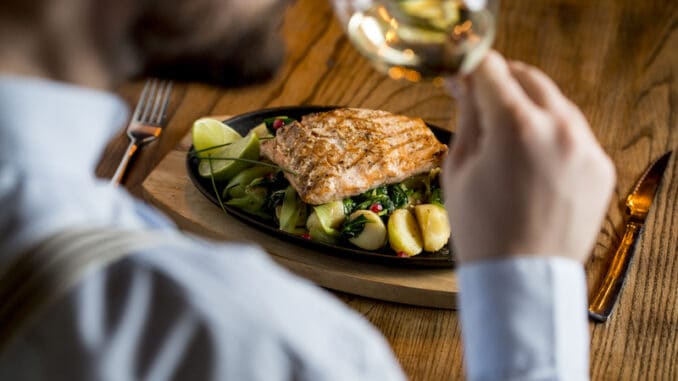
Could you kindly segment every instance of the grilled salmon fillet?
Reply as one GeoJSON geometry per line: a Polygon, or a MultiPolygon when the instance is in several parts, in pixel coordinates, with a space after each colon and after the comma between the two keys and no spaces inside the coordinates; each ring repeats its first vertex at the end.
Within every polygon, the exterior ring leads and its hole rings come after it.
{"type": "Polygon", "coordinates": [[[261,143],[261,153],[276,164],[295,173],[284,174],[306,204],[317,205],[356,195],[385,184],[397,183],[411,176],[429,171],[440,166],[443,158],[447,151],[447,146],[439,142],[431,131],[421,119],[397,115],[384,111],[349,108],[343,108],[304,116],[300,122],[293,122],[278,129],[275,138],[261,143]]]}

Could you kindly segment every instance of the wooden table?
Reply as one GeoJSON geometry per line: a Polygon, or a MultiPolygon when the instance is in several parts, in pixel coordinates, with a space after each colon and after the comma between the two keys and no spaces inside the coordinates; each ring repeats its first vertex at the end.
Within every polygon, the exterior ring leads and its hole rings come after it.
{"type": "MultiPolygon", "coordinates": [[[[564,93],[581,107],[597,136],[616,164],[618,181],[614,199],[587,269],[590,289],[596,286],[608,261],[610,248],[618,244],[622,227],[622,201],[636,179],[650,161],[669,149],[678,150],[678,2],[662,0],[554,0],[550,1],[506,0],[501,4],[496,49],[512,59],[519,59],[540,67],[560,85],[564,93]]],[[[132,193],[140,195],[140,183],[163,157],[187,132],[193,120],[203,115],[232,114],[279,105],[327,104],[374,108],[420,117],[432,123],[454,130],[455,104],[441,89],[429,84],[414,84],[393,81],[375,72],[347,41],[326,2],[315,0],[298,0],[290,9],[284,29],[289,51],[286,63],[275,79],[265,84],[236,90],[228,90],[193,83],[177,84],[169,111],[169,123],[161,140],[143,149],[125,184],[132,193]]],[[[671,160],[662,186],[649,217],[619,305],[607,325],[591,325],[591,371],[593,380],[678,379],[678,167],[677,152],[671,160]]],[[[414,380],[463,379],[462,349],[457,312],[407,306],[339,294],[346,303],[361,313],[384,333],[409,376],[414,380]]],[[[98,171],[101,176],[111,176],[127,142],[121,132],[108,147],[98,171]]],[[[141,88],[139,81],[122,85],[119,92],[131,105],[135,103],[141,88]]]]}

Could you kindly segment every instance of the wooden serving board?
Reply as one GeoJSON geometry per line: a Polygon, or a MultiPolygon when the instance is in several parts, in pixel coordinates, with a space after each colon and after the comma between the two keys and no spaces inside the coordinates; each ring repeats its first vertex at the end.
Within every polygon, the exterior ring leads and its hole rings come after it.
{"type": "Polygon", "coordinates": [[[344,292],[377,299],[421,306],[454,309],[458,290],[456,274],[453,268],[438,269],[394,267],[345,258],[304,248],[264,233],[224,213],[197,190],[188,177],[186,169],[186,155],[191,143],[189,133],[175,149],[170,152],[151,173],[142,184],[144,198],[172,218],[181,229],[210,238],[228,241],[252,242],[261,246],[281,265],[323,287],[344,292]]]}

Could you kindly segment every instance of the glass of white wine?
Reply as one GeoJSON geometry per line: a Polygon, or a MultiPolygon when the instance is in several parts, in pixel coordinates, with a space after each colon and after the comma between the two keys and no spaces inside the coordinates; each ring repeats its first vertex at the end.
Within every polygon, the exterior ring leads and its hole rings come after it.
{"type": "Polygon", "coordinates": [[[498,0],[333,0],[335,12],[342,23],[352,43],[377,69],[395,79],[406,79],[413,82],[417,82],[423,79],[439,79],[443,76],[468,73],[480,62],[492,44],[495,34],[498,0]]]}

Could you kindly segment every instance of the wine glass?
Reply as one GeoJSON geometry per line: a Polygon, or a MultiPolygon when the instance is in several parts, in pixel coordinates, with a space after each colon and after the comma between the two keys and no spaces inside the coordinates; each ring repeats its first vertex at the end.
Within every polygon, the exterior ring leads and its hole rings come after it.
{"type": "Polygon", "coordinates": [[[495,34],[498,0],[333,0],[334,9],[352,43],[362,55],[369,59],[376,69],[395,79],[404,79],[415,82],[425,79],[435,79],[439,82],[442,76],[468,73],[480,62],[492,44],[495,34]]]}

